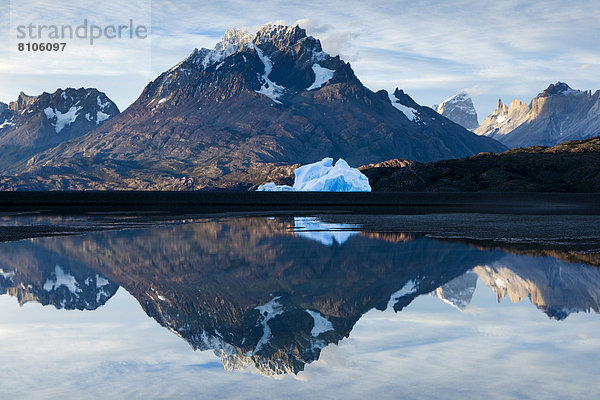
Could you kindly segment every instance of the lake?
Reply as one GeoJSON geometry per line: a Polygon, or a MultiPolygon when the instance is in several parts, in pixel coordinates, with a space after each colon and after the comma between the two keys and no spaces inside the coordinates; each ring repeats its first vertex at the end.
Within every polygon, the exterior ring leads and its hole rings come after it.
{"type": "Polygon", "coordinates": [[[316,398],[320,399],[407,398],[519,398],[554,399],[600,397],[600,386],[596,382],[600,369],[600,279],[597,216],[531,216],[466,214],[394,216],[360,215],[279,215],[224,215],[153,218],[119,215],[78,216],[8,215],[0,218],[0,227],[20,240],[0,242],[0,385],[3,398],[41,398],[74,397],[97,398],[316,398]]]}

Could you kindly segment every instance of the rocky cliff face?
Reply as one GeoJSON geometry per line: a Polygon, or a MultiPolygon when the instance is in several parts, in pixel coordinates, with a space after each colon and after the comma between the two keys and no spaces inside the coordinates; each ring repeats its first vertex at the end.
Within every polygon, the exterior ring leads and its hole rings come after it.
{"type": "Polygon", "coordinates": [[[64,90],[60,89],[52,93],[44,93],[38,96],[29,96],[21,92],[17,100],[7,105],[0,105],[0,170],[18,170],[19,162],[26,160],[29,156],[85,134],[98,127],[119,113],[117,106],[103,93],[95,89],[75,89],[69,88],[64,90]]]}
{"type": "MultiPolygon", "coordinates": [[[[298,27],[266,25],[255,34],[229,29],[214,49],[197,49],[187,58],[151,82],[131,107],[89,135],[31,158],[19,176],[34,179],[50,175],[64,177],[63,188],[202,189],[245,189],[262,182],[273,169],[283,165],[314,162],[326,157],[343,158],[353,166],[399,158],[425,161],[471,155],[484,151],[500,151],[505,148],[496,142],[473,134],[417,104],[403,93],[391,100],[385,92],[374,93],[362,85],[347,62],[323,52],[320,42],[298,27]]],[[[56,181],[42,180],[40,186],[56,188],[56,181]]]]}
{"type": "Polygon", "coordinates": [[[463,90],[438,105],[434,105],[432,108],[445,117],[471,131],[475,130],[479,125],[476,111],[471,98],[466,91],[463,90]]]}
{"type": "Polygon", "coordinates": [[[596,92],[573,90],[565,83],[559,82],[549,86],[532,100],[529,106],[518,100],[514,100],[508,108],[499,100],[498,108],[473,132],[494,138],[511,148],[531,146],[553,146],[565,141],[584,139],[600,135],[600,90],[596,92]]]}

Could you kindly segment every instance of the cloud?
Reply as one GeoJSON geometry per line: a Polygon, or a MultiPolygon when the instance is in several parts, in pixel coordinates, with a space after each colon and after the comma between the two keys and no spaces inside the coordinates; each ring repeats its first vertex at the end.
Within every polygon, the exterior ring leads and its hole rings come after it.
{"type": "MultiPolygon", "coordinates": [[[[135,15],[136,7],[145,10],[151,4],[153,33],[151,73],[155,75],[173,66],[197,47],[213,47],[227,27],[247,27],[251,31],[269,21],[299,25],[321,40],[326,51],[350,61],[358,77],[373,90],[400,86],[418,101],[429,104],[438,102],[463,88],[477,86],[485,89],[485,93],[476,95],[473,100],[482,115],[493,110],[498,97],[509,98],[522,97],[526,102],[553,81],[567,81],[571,86],[586,89],[596,89],[597,82],[591,74],[581,74],[580,66],[600,64],[600,55],[597,50],[598,27],[596,4],[585,0],[531,2],[523,0],[508,0],[500,2],[485,2],[470,0],[412,2],[383,0],[374,7],[372,3],[353,0],[286,2],[279,0],[267,0],[260,3],[238,0],[225,0],[218,2],[202,2],[183,0],[176,2],[139,0],[127,5],[111,0],[102,3],[102,7],[89,0],[75,7],[69,3],[58,4],[45,0],[35,1],[42,5],[32,12],[36,15],[56,15],[77,21],[84,15],[126,16],[135,15]]],[[[122,48],[116,54],[102,53],[103,64],[95,65],[73,58],[69,71],[93,69],[94,74],[110,76],[112,70],[120,70],[125,79],[138,81],[138,93],[121,97],[135,99],[150,78],[139,78],[134,68],[141,50],[122,48]],[[100,68],[117,64],[114,60],[123,61],[122,67],[100,68]]],[[[7,91],[4,87],[0,89],[0,99],[7,98],[7,91]]],[[[26,78],[22,75],[14,85],[26,84],[26,78]]],[[[110,89],[120,90],[117,81],[110,89]]]]}

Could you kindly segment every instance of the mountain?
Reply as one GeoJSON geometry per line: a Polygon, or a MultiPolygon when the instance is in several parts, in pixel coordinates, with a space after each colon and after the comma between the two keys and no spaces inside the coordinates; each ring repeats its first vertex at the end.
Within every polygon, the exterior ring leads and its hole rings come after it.
{"type": "Polygon", "coordinates": [[[94,270],[81,263],[75,262],[67,257],[38,247],[32,247],[31,242],[25,241],[19,241],[8,246],[2,245],[0,255],[0,294],[8,294],[17,298],[20,305],[30,302],[35,302],[45,305],[52,305],[58,309],[73,310],[93,310],[103,305],[116,293],[118,286],[94,270]]]}
{"type": "Polygon", "coordinates": [[[546,257],[515,256],[498,249],[483,249],[451,241],[436,241],[395,232],[323,232],[323,229],[341,229],[349,227],[313,219],[308,219],[252,217],[245,218],[207,219],[199,223],[169,224],[136,229],[93,232],[83,235],[40,238],[0,244],[0,292],[18,297],[20,302],[35,301],[67,309],[93,309],[102,305],[122,287],[137,300],[146,314],[184,340],[195,350],[212,350],[229,370],[254,365],[263,375],[296,374],[308,364],[318,359],[324,347],[348,337],[356,323],[364,314],[375,309],[401,311],[417,297],[433,292],[443,301],[459,309],[468,308],[479,278],[501,298],[508,295],[513,302],[530,296],[533,304],[552,318],[562,319],[572,312],[600,310],[600,269],[546,257]],[[310,235],[303,231],[300,226],[313,230],[310,235]],[[323,240],[326,234],[333,235],[334,240],[323,240]]]}
{"type": "Polygon", "coordinates": [[[78,89],[68,88],[64,90],[59,89],[52,93],[45,92],[38,96],[29,96],[21,92],[17,100],[8,105],[0,103],[0,169],[13,169],[18,162],[26,159],[34,154],[88,133],[119,113],[117,106],[103,93],[95,89],[78,89]]]}
{"type": "Polygon", "coordinates": [[[477,282],[477,275],[471,271],[467,271],[466,273],[450,281],[439,287],[432,293],[444,302],[459,310],[463,311],[470,303],[474,294],[477,282]]]}
{"type": "Polygon", "coordinates": [[[554,147],[540,147],[518,148],[498,154],[485,153],[463,159],[438,161],[426,164],[418,164],[402,166],[361,168],[361,172],[367,176],[373,191],[387,191],[476,192],[480,191],[501,192],[600,192],[600,175],[597,170],[600,163],[600,137],[579,141],[569,141],[554,147]]]}
{"type": "Polygon", "coordinates": [[[473,132],[496,139],[510,148],[533,146],[553,146],[568,140],[580,140],[600,135],[600,90],[595,92],[575,90],[565,83],[557,82],[538,94],[529,105],[514,99],[509,108],[499,100],[497,109],[473,132]]]}
{"type": "MultiPolygon", "coordinates": [[[[86,235],[46,238],[0,244],[0,266],[5,275],[15,279],[9,286],[43,288],[60,288],[67,293],[71,280],[62,275],[73,275],[78,282],[87,282],[76,273],[75,266],[85,267],[120,286],[137,299],[146,314],[190,344],[194,350],[213,350],[228,370],[253,365],[263,374],[296,374],[308,364],[318,359],[323,348],[348,336],[358,320],[371,309],[404,308],[420,295],[428,293],[477,265],[490,265],[505,254],[500,250],[483,251],[461,244],[420,239],[414,240],[390,233],[381,236],[354,234],[345,239],[324,244],[323,240],[293,231],[298,222],[292,218],[242,218],[191,224],[159,226],[153,228],[90,233],[86,235]],[[60,265],[65,274],[53,274],[56,264],[60,265]],[[30,281],[19,278],[26,275],[30,281]]],[[[89,284],[95,288],[97,280],[89,284]]]]}
{"type": "Polygon", "coordinates": [[[471,98],[466,91],[463,90],[438,105],[434,105],[432,108],[445,117],[471,131],[475,130],[479,125],[477,114],[471,98]]]}
{"type": "Polygon", "coordinates": [[[506,296],[514,303],[528,298],[532,304],[552,318],[558,320],[563,320],[572,313],[593,311],[600,312],[600,269],[593,267],[584,267],[580,265],[567,263],[551,257],[531,257],[508,255],[486,266],[478,266],[473,270],[481,280],[496,293],[498,302],[506,296]]]}
{"type": "Polygon", "coordinates": [[[319,161],[324,157],[343,158],[353,166],[399,158],[427,161],[466,156],[485,151],[504,151],[504,146],[488,138],[479,137],[416,103],[400,90],[391,99],[385,91],[374,93],[361,83],[348,63],[323,51],[320,42],[298,27],[265,25],[254,35],[238,30],[228,30],[214,49],[195,49],[190,56],[149,83],[140,96],[129,108],[88,135],[32,157],[20,173],[20,178],[37,180],[39,188],[214,189],[246,189],[262,182],[271,171],[280,166],[319,161]],[[48,176],[62,177],[60,185],[48,176]]]}

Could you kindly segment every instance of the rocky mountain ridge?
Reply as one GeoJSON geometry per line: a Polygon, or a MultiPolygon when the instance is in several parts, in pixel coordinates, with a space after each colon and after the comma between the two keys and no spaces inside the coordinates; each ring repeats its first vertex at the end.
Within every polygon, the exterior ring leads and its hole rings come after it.
{"type": "Polygon", "coordinates": [[[119,113],[117,106],[103,93],[95,89],[79,88],[57,89],[54,93],[43,93],[38,96],[29,96],[21,92],[16,100],[8,104],[0,105],[0,170],[17,170],[20,162],[24,162],[30,156],[70,140],[84,135],[101,125],[119,113]]]}
{"type": "Polygon", "coordinates": [[[510,148],[533,146],[554,146],[564,141],[585,139],[600,135],[600,90],[595,92],[575,90],[565,83],[559,82],[551,85],[535,97],[528,105],[519,100],[514,100],[508,108],[500,99],[497,109],[485,119],[479,127],[473,131],[477,134],[490,137],[496,139],[510,148]]]}

